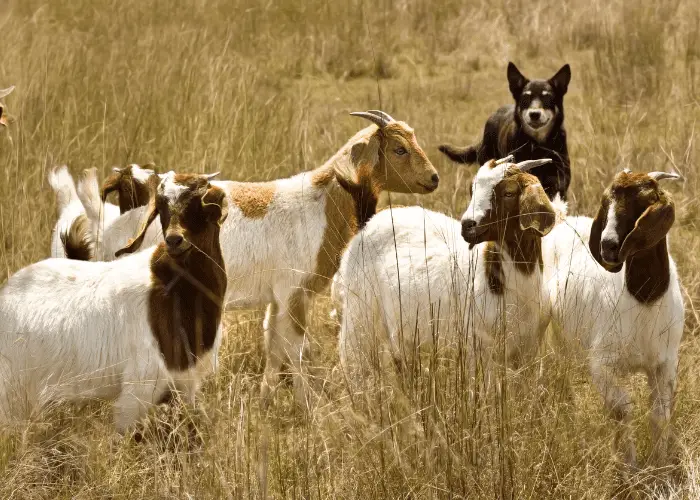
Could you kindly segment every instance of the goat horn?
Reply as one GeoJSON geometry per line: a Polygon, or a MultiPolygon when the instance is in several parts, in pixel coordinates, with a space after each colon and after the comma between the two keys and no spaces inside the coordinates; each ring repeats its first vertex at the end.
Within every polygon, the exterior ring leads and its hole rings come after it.
{"type": "Polygon", "coordinates": [[[516,167],[520,169],[521,171],[526,172],[538,166],[546,164],[552,162],[552,159],[548,158],[543,158],[541,159],[531,160],[527,160],[516,164],[516,167]]]}
{"type": "Polygon", "coordinates": [[[385,127],[389,122],[384,117],[376,115],[372,113],[366,112],[351,112],[350,115],[364,118],[372,122],[381,128],[385,127]]]}
{"type": "Polygon", "coordinates": [[[113,172],[117,173],[121,173],[123,169],[119,167],[113,167],[113,172]]]}
{"type": "Polygon", "coordinates": [[[649,172],[647,175],[657,181],[666,180],[666,179],[675,180],[681,180],[682,176],[676,173],[666,172],[655,171],[653,172],[649,172]]]}
{"type": "Polygon", "coordinates": [[[510,163],[513,161],[514,157],[513,155],[509,155],[505,157],[497,160],[495,162],[496,165],[499,165],[505,163],[510,163]]]}
{"type": "Polygon", "coordinates": [[[11,86],[11,87],[4,89],[0,89],[0,98],[3,98],[10,94],[13,90],[14,90],[15,86],[11,86]]]}
{"type": "Polygon", "coordinates": [[[203,175],[208,181],[212,180],[220,174],[220,172],[214,172],[216,173],[208,174],[203,174],[203,175]]]}
{"type": "Polygon", "coordinates": [[[369,110],[368,112],[376,115],[381,117],[385,119],[389,122],[392,122],[397,121],[387,113],[383,111],[379,110],[369,110]]]}

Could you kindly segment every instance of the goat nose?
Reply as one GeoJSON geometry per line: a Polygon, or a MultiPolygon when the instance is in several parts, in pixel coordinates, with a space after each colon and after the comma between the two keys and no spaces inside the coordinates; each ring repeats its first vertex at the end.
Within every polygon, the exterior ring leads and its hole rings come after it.
{"type": "Polygon", "coordinates": [[[467,219],[466,219],[462,221],[462,232],[464,233],[472,229],[477,225],[475,220],[467,219]]]}
{"type": "Polygon", "coordinates": [[[532,120],[539,121],[541,114],[541,112],[539,111],[529,111],[529,116],[532,120]]]}
{"type": "Polygon", "coordinates": [[[179,247],[182,243],[184,239],[182,235],[176,234],[171,234],[166,237],[166,243],[168,247],[175,248],[179,247]]]}
{"type": "Polygon", "coordinates": [[[601,252],[604,259],[605,260],[610,262],[616,260],[618,256],[620,248],[619,242],[615,240],[611,239],[605,239],[601,241],[601,252]]]}
{"type": "Polygon", "coordinates": [[[435,184],[437,185],[439,182],[439,175],[436,173],[431,176],[431,181],[435,184]]]}

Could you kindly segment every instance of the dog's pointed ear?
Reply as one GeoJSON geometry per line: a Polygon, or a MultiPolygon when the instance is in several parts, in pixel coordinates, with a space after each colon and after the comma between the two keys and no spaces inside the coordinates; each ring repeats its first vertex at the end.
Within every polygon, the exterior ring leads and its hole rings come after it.
{"type": "Polygon", "coordinates": [[[569,64],[565,64],[549,81],[550,85],[556,89],[558,93],[562,96],[566,94],[571,77],[571,70],[569,64]]]}
{"type": "Polygon", "coordinates": [[[525,86],[530,82],[518,69],[514,63],[510,62],[509,61],[507,71],[507,77],[510,91],[515,100],[519,99],[522,92],[525,86]]]}

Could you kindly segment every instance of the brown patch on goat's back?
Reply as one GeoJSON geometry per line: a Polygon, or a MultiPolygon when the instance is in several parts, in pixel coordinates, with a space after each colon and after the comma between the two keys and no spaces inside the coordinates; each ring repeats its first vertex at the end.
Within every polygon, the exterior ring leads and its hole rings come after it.
{"type": "Polygon", "coordinates": [[[253,219],[258,219],[265,216],[276,192],[276,186],[274,182],[267,182],[263,183],[234,183],[229,192],[230,199],[241,211],[245,217],[253,219]]]}
{"type": "Polygon", "coordinates": [[[76,260],[90,261],[93,255],[93,243],[90,231],[90,224],[86,214],[80,214],[73,222],[67,231],[61,233],[60,238],[65,252],[66,258],[76,260]]]}
{"type": "Polygon", "coordinates": [[[186,263],[177,262],[168,255],[163,242],[156,248],[151,259],[152,286],[149,296],[149,307],[148,320],[168,369],[182,371],[195,365],[198,358],[210,351],[214,344],[221,319],[227,280],[218,240],[216,237],[213,248],[202,248],[207,254],[201,251],[193,251],[187,258],[186,263]]]}

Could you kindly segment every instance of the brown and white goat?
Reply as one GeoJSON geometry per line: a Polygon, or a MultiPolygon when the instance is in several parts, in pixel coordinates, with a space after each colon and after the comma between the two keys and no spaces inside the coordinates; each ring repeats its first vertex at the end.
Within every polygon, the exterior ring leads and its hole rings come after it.
{"type": "Polygon", "coordinates": [[[115,167],[112,174],[103,183],[100,195],[104,203],[111,192],[117,192],[120,212],[122,214],[138,207],[147,205],[149,201],[151,194],[149,190],[149,177],[158,175],[154,169],[156,164],[149,163],[142,166],[135,164],[131,164],[123,168],[115,167]]]}
{"type": "Polygon", "coordinates": [[[460,222],[442,214],[415,207],[388,209],[378,213],[352,241],[344,255],[333,285],[334,298],[342,304],[339,350],[341,363],[351,383],[359,382],[373,356],[374,349],[386,337],[391,355],[400,360],[421,345],[434,343],[437,338],[446,343],[465,342],[465,347],[472,347],[474,337],[492,356],[505,354],[505,361],[516,362],[534,355],[549,322],[550,307],[542,272],[541,238],[552,229],[555,222],[555,211],[538,179],[526,171],[551,160],[547,159],[512,163],[512,157],[497,161],[489,161],[479,169],[473,181],[471,201],[460,222]],[[505,330],[505,350],[493,352],[496,336],[505,330]]]}
{"type": "Polygon", "coordinates": [[[231,208],[226,224],[222,228],[221,241],[229,279],[227,298],[227,308],[247,308],[267,305],[264,324],[266,364],[262,388],[263,403],[267,402],[285,363],[291,364],[298,401],[305,405],[309,394],[303,377],[305,352],[309,349],[306,325],[309,301],[313,294],[325,289],[338,267],[342,252],[351,238],[375,212],[378,194],[382,191],[428,193],[437,189],[439,178],[435,169],[419,145],[412,128],[380,111],[352,113],[375,123],[356,134],[320,168],[285,179],[256,183],[222,181],[214,183],[227,193],[231,208]]]}
{"type": "Polygon", "coordinates": [[[626,464],[636,464],[636,450],[629,425],[632,408],[631,396],[622,384],[621,377],[638,372],[646,373],[652,408],[650,417],[653,445],[652,461],[666,465],[672,439],[670,423],[673,395],[675,390],[679,348],[684,324],[684,307],[676,266],[668,251],[667,235],[674,221],[675,211],[670,195],[659,186],[661,180],[681,178],[677,175],[662,172],[636,173],[626,170],[616,175],[609,189],[605,191],[596,218],[569,217],[545,238],[546,263],[555,270],[548,281],[553,309],[553,324],[555,332],[566,341],[572,354],[577,354],[586,362],[593,382],[604,398],[605,409],[618,422],[616,444],[626,464]]]}
{"type": "Polygon", "coordinates": [[[209,182],[211,176],[171,174],[165,175],[159,186],[156,179],[151,179],[154,195],[149,205],[149,213],[159,216],[166,241],[137,254],[112,262],[87,262],[64,259],[48,259],[27,267],[14,274],[0,290],[0,416],[6,422],[57,400],[82,401],[94,398],[114,400],[114,418],[117,429],[122,433],[172,390],[182,393],[188,402],[193,402],[203,376],[214,369],[221,338],[221,320],[227,282],[220,242],[220,228],[227,214],[226,193],[209,182]]]}

